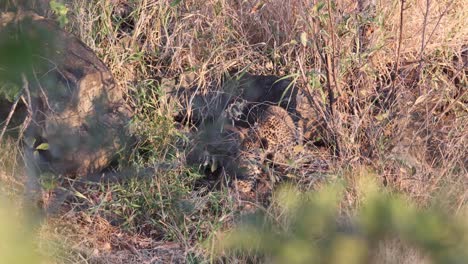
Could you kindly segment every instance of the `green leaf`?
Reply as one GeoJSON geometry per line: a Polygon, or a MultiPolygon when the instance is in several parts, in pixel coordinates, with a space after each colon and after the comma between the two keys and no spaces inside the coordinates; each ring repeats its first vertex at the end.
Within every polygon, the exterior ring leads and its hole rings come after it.
{"type": "Polygon", "coordinates": [[[83,194],[80,192],[76,191],[75,190],[74,195],[85,200],[89,201],[89,199],[83,194]]]}
{"type": "Polygon", "coordinates": [[[10,102],[13,102],[19,95],[21,91],[21,87],[16,84],[9,82],[0,80],[0,97],[2,97],[6,99],[10,102]]]}
{"type": "Polygon", "coordinates": [[[67,14],[69,10],[68,9],[65,5],[65,4],[52,0],[49,4],[53,12],[57,15],[57,19],[60,25],[60,27],[64,27],[68,22],[67,14]]]}
{"type": "Polygon", "coordinates": [[[216,160],[215,156],[214,158],[213,156],[211,164],[211,168],[210,168],[212,173],[216,171],[218,168],[216,160]]]}
{"type": "Polygon", "coordinates": [[[173,0],[170,4],[171,7],[175,7],[182,1],[180,0],[173,0]]]}
{"type": "Polygon", "coordinates": [[[319,11],[320,13],[320,11],[325,5],[326,4],[322,1],[320,2],[315,5],[314,4],[313,11],[314,13],[318,14],[319,11]]]}
{"type": "Polygon", "coordinates": [[[300,35],[301,44],[305,47],[307,46],[308,38],[307,39],[307,34],[306,32],[302,32],[300,35]]]}
{"type": "Polygon", "coordinates": [[[388,118],[389,116],[389,114],[387,113],[383,113],[374,117],[377,119],[375,120],[382,121],[388,118]]]}
{"type": "Polygon", "coordinates": [[[40,145],[36,147],[36,150],[48,150],[49,148],[49,144],[47,143],[41,143],[40,145]]]}

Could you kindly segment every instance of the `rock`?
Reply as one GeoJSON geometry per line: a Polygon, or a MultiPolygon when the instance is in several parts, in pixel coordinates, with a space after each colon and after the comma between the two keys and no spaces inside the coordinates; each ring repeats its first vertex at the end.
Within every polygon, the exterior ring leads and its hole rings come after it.
{"type": "Polygon", "coordinates": [[[33,111],[32,120],[26,134],[33,149],[42,143],[47,143],[48,147],[37,152],[42,170],[51,170],[58,174],[80,176],[99,172],[107,166],[128,141],[126,127],[131,115],[124,102],[124,91],[116,84],[110,71],[91,49],[73,35],[60,29],[53,20],[46,19],[32,12],[23,13],[2,13],[0,17],[0,48],[7,46],[18,48],[10,51],[13,55],[0,54],[0,68],[8,69],[6,73],[0,74],[0,81],[14,83],[21,87],[25,85],[20,76],[25,76],[28,82],[27,91],[22,91],[26,98],[30,97],[29,104],[33,111]]]}

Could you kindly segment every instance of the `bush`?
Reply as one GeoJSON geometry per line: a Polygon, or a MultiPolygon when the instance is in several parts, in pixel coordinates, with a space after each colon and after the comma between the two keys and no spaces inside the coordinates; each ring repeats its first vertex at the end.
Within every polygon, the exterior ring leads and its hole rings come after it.
{"type": "MultiPolygon", "coordinates": [[[[224,252],[238,256],[261,257],[273,263],[383,263],[380,245],[396,238],[405,244],[418,249],[434,263],[464,263],[468,257],[466,250],[468,246],[466,223],[456,217],[450,216],[433,208],[419,209],[412,204],[402,195],[386,192],[367,176],[362,179],[357,190],[361,199],[359,208],[354,216],[346,217],[341,212],[344,199],[344,185],[330,184],[315,192],[299,193],[296,188],[289,186],[284,187],[277,192],[275,200],[276,207],[275,214],[266,215],[256,214],[248,216],[237,228],[224,234],[219,237],[218,253],[224,252]]],[[[394,257],[399,252],[393,252],[394,257]]]]}
{"type": "Polygon", "coordinates": [[[0,263],[18,264],[31,263],[29,264],[44,263],[44,258],[40,255],[36,249],[37,243],[36,245],[37,240],[35,237],[32,227],[26,220],[23,215],[18,215],[18,209],[14,208],[11,204],[7,203],[3,197],[0,197],[0,263]]]}

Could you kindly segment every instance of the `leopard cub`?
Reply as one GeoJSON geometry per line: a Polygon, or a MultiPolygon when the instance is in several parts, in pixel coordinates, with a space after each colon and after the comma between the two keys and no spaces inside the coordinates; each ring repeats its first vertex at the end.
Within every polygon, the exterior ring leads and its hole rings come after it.
{"type": "Polygon", "coordinates": [[[265,158],[275,163],[283,163],[296,143],[298,137],[296,127],[288,112],[279,106],[267,105],[265,106],[259,106],[258,109],[253,109],[249,114],[254,116],[255,123],[251,125],[245,138],[242,143],[241,150],[249,152],[259,150],[264,150],[265,158]]]}

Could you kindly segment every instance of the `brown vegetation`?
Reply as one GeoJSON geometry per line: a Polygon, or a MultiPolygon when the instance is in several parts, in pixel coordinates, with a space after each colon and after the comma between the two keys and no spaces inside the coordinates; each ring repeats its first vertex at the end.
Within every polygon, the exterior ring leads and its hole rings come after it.
{"type": "MultiPolygon", "coordinates": [[[[201,125],[226,102],[220,94],[230,93],[235,98],[253,96],[252,102],[258,101],[258,94],[249,92],[249,87],[270,88],[278,85],[285,90],[291,81],[296,92],[289,95],[297,101],[294,111],[285,106],[305,140],[293,150],[298,156],[287,165],[286,171],[269,165],[263,174],[273,189],[278,178],[290,180],[303,189],[314,189],[336,177],[355,183],[363,166],[374,171],[380,183],[390,190],[405,193],[422,208],[436,204],[455,215],[466,212],[468,181],[468,122],[467,107],[468,7],[462,0],[421,1],[301,1],[230,1],[226,0],[154,1],[108,1],[95,0],[91,1],[66,1],[70,22],[66,28],[88,45],[109,68],[119,86],[123,88],[134,115],[132,127],[139,142],[129,161],[134,165],[153,169],[153,177],[120,185],[109,184],[76,186],[71,179],[71,190],[76,194],[64,207],[57,219],[75,224],[80,223],[77,211],[93,219],[82,223],[94,232],[77,233],[72,242],[105,240],[115,252],[129,255],[121,263],[149,261],[154,257],[143,254],[147,248],[138,244],[144,240],[178,242],[177,252],[184,255],[185,262],[216,257],[200,243],[206,240],[212,241],[212,233],[229,228],[238,217],[238,205],[244,202],[233,189],[225,188],[233,180],[217,168],[218,144],[211,138],[204,141],[205,131],[201,125]],[[289,80],[279,80],[271,76],[252,83],[243,83],[243,76],[253,74],[284,76],[289,80]],[[127,247],[107,236],[125,229],[131,243],[127,247]],[[174,90],[181,96],[173,97],[174,90]]],[[[388,263],[398,255],[409,255],[417,262],[425,263],[425,258],[393,240],[382,247],[381,258],[388,263]]],[[[341,202],[343,217],[351,215],[360,204],[359,192],[350,186],[341,202]]],[[[275,214],[273,207],[264,208],[263,197],[254,197],[250,206],[275,214]]],[[[73,254],[93,259],[93,253],[72,250],[73,254]]],[[[229,261],[219,257],[218,262],[229,261]]]]}

